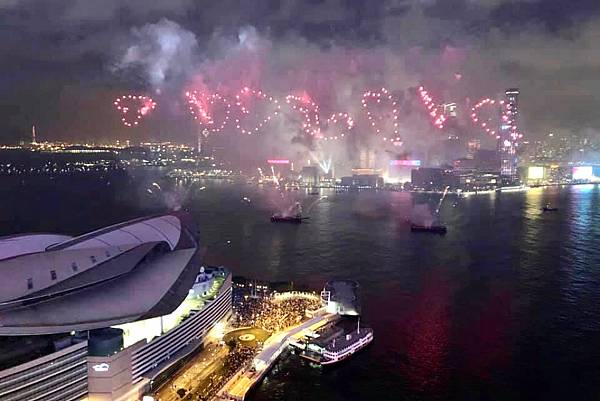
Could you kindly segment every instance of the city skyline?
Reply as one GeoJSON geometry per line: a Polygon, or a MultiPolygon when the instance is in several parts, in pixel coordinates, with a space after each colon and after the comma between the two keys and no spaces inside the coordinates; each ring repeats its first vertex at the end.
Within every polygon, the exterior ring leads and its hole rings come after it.
{"type": "Polygon", "coordinates": [[[13,0],[0,0],[0,367],[0,401],[112,401],[475,400],[592,400],[600,394],[600,160],[599,0],[13,0]]]}

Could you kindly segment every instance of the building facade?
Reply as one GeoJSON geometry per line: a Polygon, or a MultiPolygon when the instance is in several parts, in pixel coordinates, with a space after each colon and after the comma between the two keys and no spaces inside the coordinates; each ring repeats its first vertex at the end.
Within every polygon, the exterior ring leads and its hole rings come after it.
{"type": "Polygon", "coordinates": [[[519,115],[518,100],[520,92],[518,88],[513,88],[505,90],[505,98],[504,107],[501,119],[501,125],[499,130],[498,149],[501,159],[501,174],[504,180],[510,183],[516,182],[518,178],[518,158],[517,153],[522,135],[518,130],[518,119],[519,115]]]}
{"type": "Polygon", "coordinates": [[[55,234],[35,234],[0,238],[0,269],[5,279],[0,282],[0,401],[138,400],[167,377],[169,373],[206,343],[210,330],[229,318],[232,310],[232,274],[223,267],[202,267],[198,255],[197,231],[186,214],[169,213],[115,225],[74,238],[55,234]]]}
{"type": "MultiPolygon", "coordinates": [[[[170,319],[177,319],[174,325],[164,325],[164,330],[149,338],[146,331],[150,326],[143,321],[130,323],[127,333],[123,328],[124,325],[84,332],[68,337],[70,343],[64,348],[30,361],[0,371],[0,399],[4,401],[66,401],[85,400],[89,401],[138,400],[147,392],[161,384],[161,376],[204,345],[208,334],[220,322],[224,322],[230,317],[232,310],[232,288],[231,273],[220,267],[209,280],[213,285],[209,294],[200,295],[201,303],[194,303],[194,309],[184,308],[169,315],[157,318],[166,322],[170,319]],[[131,345],[126,342],[126,336],[142,338],[131,345]]],[[[188,297],[182,305],[196,298],[197,294],[191,289],[188,297]]]]}
{"type": "Polygon", "coordinates": [[[4,401],[72,401],[84,399],[88,393],[87,370],[87,342],[83,341],[69,346],[61,350],[11,368],[0,371],[0,399],[4,401]]]}

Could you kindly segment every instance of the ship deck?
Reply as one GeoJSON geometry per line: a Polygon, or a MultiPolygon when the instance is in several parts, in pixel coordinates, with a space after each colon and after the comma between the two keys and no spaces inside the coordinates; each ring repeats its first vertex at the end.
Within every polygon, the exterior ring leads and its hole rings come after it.
{"type": "Polygon", "coordinates": [[[359,340],[364,338],[373,333],[373,330],[370,328],[361,328],[359,333],[355,330],[351,332],[346,335],[342,335],[335,338],[335,345],[332,341],[326,345],[326,350],[330,352],[336,352],[341,350],[351,345],[359,340]],[[351,336],[347,339],[347,335],[351,336]]]}

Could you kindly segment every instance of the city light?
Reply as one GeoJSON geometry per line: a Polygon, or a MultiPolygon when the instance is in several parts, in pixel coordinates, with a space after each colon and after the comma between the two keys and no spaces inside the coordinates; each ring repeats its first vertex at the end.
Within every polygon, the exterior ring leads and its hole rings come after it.
{"type": "Polygon", "coordinates": [[[577,166],[573,168],[572,172],[573,180],[590,181],[591,181],[597,178],[594,174],[592,166],[577,166]]]}
{"type": "Polygon", "coordinates": [[[545,172],[545,168],[540,166],[531,166],[529,167],[528,168],[528,179],[533,180],[540,180],[544,178],[545,172]]]}
{"type": "Polygon", "coordinates": [[[389,166],[420,166],[422,161],[418,160],[390,160],[389,164],[391,165],[389,166]]]}

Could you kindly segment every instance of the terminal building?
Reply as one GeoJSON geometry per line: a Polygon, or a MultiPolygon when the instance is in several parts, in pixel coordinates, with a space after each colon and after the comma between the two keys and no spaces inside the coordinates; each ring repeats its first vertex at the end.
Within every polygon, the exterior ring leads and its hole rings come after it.
{"type": "Polygon", "coordinates": [[[183,213],[170,213],[119,224],[76,237],[52,234],[23,235],[0,238],[0,269],[4,278],[0,283],[0,399],[8,401],[65,400],[137,400],[161,383],[174,370],[205,343],[210,330],[229,317],[232,309],[231,273],[221,267],[203,267],[199,259],[197,232],[189,217],[183,213]]]}
{"type": "Polygon", "coordinates": [[[359,296],[358,292],[359,288],[358,282],[351,280],[343,279],[345,280],[333,280],[326,283],[321,293],[321,299],[325,308],[328,313],[336,314],[344,316],[357,316],[361,314],[361,310],[359,296]]]}

